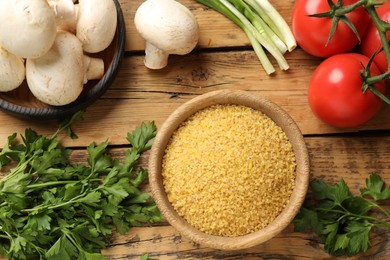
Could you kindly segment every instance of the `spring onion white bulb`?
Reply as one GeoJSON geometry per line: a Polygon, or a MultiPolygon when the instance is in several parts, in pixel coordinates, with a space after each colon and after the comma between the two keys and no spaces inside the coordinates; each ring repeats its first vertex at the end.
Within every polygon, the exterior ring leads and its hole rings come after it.
{"type": "Polygon", "coordinates": [[[286,70],[290,67],[284,57],[285,51],[292,51],[297,45],[296,41],[289,26],[277,10],[266,0],[196,0],[199,2],[210,7],[223,14],[234,22],[246,33],[253,48],[267,74],[271,74],[275,72],[275,70],[264,50],[266,50],[275,58],[281,70],[286,70]]]}

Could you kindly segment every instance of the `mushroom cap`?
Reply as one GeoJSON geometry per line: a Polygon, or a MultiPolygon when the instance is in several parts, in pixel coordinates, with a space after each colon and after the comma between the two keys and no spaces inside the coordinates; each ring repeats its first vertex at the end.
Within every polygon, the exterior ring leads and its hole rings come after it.
{"type": "Polygon", "coordinates": [[[63,30],[68,31],[72,33],[76,33],[76,27],[78,12],[78,5],[74,5],[73,0],[48,0],[49,5],[52,9],[55,15],[58,30],[63,30]]]}
{"type": "Polygon", "coordinates": [[[143,3],[140,6],[137,10],[134,21],[137,30],[144,39],[155,47],[164,51],[170,54],[176,54],[183,55],[192,51],[198,43],[199,33],[199,27],[196,18],[189,9],[180,3],[173,0],[148,0],[143,3]]]}
{"type": "Polygon", "coordinates": [[[27,59],[26,66],[26,76],[28,85],[31,91],[36,98],[45,103],[56,106],[69,104],[78,98],[83,89],[84,71],[82,43],[76,36],[66,31],[58,31],[55,41],[51,49],[45,55],[35,59],[27,59]]]}
{"type": "Polygon", "coordinates": [[[112,41],[116,32],[117,22],[117,13],[115,4],[113,0],[98,0],[98,4],[96,0],[79,0],[78,9],[78,18],[76,32],[77,36],[83,44],[83,48],[86,52],[95,53],[102,51],[108,47],[112,41]]]}
{"type": "Polygon", "coordinates": [[[49,50],[54,41],[56,34],[56,29],[55,16],[48,4],[46,0],[0,0],[0,16],[3,20],[0,24],[0,45],[12,53],[20,57],[27,58],[36,58],[41,56],[49,50]]]}
{"type": "Polygon", "coordinates": [[[21,85],[25,78],[25,69],[24,60],[9,52],[3,48],[0,47],[0,92],[6,92],[15,89],[21,85]]]}

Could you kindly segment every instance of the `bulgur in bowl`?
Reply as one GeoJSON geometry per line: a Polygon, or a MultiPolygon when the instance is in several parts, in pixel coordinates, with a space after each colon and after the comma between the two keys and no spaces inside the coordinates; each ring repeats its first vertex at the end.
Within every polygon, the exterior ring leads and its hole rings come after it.
{"type": "Polygon", "coordinates": [[[297,125],[287,113],[275,104],[263,98],[243,91],[220,90],[207,93],[195,98],[182,105],[171,114],[160,128],[150,154],[149,165],[149,178],[152,195],[166,220],[183,235],[204,246],[225,250],[237,250],[254,246],[270,239],[278,234],[290,224],[302,205],[307,191],[309,179],[309,163],[308,154],[303,137],[297,125]]]}

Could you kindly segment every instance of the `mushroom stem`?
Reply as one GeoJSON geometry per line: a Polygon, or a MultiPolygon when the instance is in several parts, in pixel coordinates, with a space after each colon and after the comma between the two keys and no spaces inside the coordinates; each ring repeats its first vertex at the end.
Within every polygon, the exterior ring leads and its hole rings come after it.
{"type": "Polygon", "coordinates": [[[103,77],[104,73],[104,62],[102,59],[98,58],[93,58],[86,55],[83,56],[84,68],[85,68],[84,85],[89,80],[100,79],[103,77]]]}
{"type": "Polygon", "coordinates": [[[163,68],[168,65],[168,60],[169,54],[162,50],[158,48],[149,42],[146,42],[145,53],[145,58],[144,63],[147,68],[152,69],[159,69],[163,68]]]}

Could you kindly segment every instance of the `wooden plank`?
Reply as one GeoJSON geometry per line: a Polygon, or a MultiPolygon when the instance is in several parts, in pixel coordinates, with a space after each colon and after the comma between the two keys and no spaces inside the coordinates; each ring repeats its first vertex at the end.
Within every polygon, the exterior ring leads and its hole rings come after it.
{"type": "MultiPolygon", "coordinates": [[[[228,259],[232,260],[245,259],[251,260],[260,259],[337,259],[330,256],[323,250],[323,246],[318,244],[317,238],[311,235],[299,233],[291,233],[290,227],[280,234],[267,242],[251,248],[237,251],[223,251],[215,250],[201,246],[180,235],[172,226],[159,226],[157,227],[151,227],[133,228],[130,232],[123,236],[115,236],[111,246],[103,250],[103,254],[110,260],[119,259],[139,259],[142,254],[149,253],[151,258],[162,260],[175,259],[228,259]]],[[[388,243],[388,239],[390,232],[380,232],[372,236],[372,247],[365,253],[347,259],[369,259],[374,260],[389,259],[390,253],[388,243]]]]}
{"type": "MultiPolygon", "coordinates": [[[[100,141],[108,139],[112,145],[127,143],[125,139],[127,133],[142,122],[152,120],[156,121],[157,125],[161,125],[173,110],[183,103],[197,96],[214,90],[225,89],[232,89],[245,90],[257,95],[261,95],[278,104],[290,114],[305,135],[390,129],[390,109],[387,105],[376,118],[365,125],[354,129],[337,129],[329,126],[317,120],[311,111],[307,101],[307,90],[311,74],[319,63],[320,59],[314,59],[299,49],[286,56],[292,68],[288,71],[279,71],[271,77],[265,74],[257,58],[252,51],[206,52],[198,52],[182,57],[172,57],[168,66],[164,69],[156,71],[146,69],[143,64],[143,55],[130,55],[125,57],[120,71],[114,83],[98,101],[87,109],[83,122],[75,125],[74,130],[80,134],[77,140],[64,139],[64,144],[71,146],[87,146],[93,141],[100,141]]],[[[42,122],[15,118],[1,111],[0,125],[13,127],[0,127],[0,147],[3,146],[10,131],[23,133],[26,125],[43,134],[51,134],[56,130],[57,121],[42,122]]]]}

